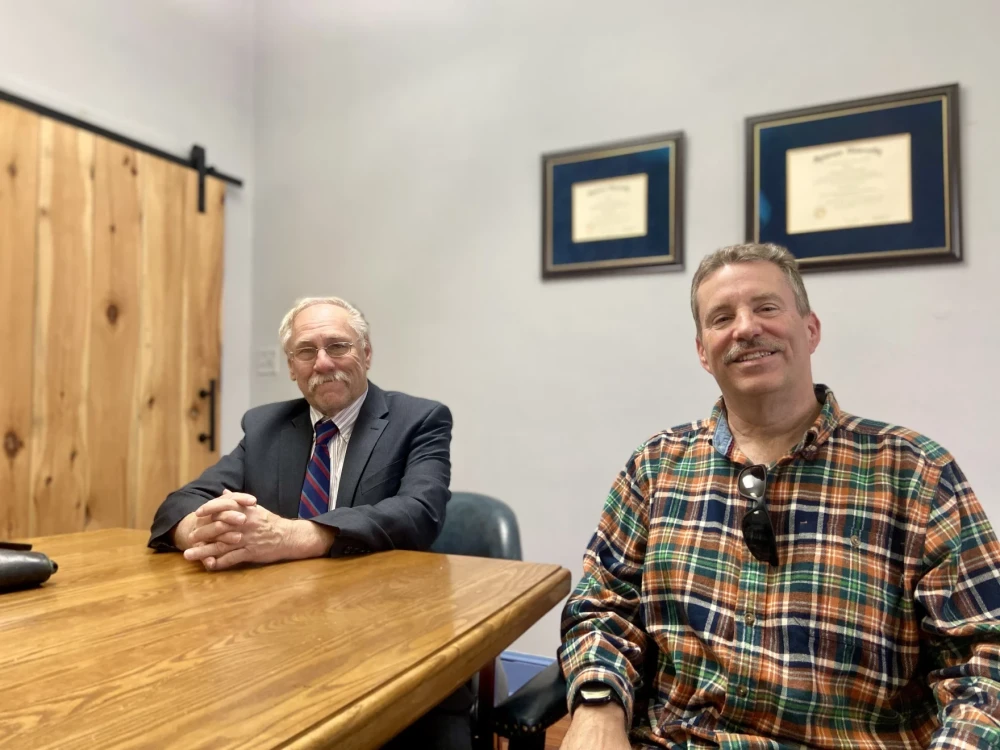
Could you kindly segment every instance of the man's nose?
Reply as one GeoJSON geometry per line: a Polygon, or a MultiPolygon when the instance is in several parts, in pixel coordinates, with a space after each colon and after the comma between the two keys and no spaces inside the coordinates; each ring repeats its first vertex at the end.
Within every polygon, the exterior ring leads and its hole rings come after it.
{"type": "Polygon", "coordinates": [[[761,334],[761,330],[758,318],[751,310],[742,310],[736,314],[734,325],[734,336],[740,340],[749,340],[761,334]]]}
{"type": "Polygon", "coordinates": [[[330,372],[335,369],[334,358],[330,357],[324,348],[317,351],[317,356],[314,365],[314,371],[324,373],[330,372]]]}

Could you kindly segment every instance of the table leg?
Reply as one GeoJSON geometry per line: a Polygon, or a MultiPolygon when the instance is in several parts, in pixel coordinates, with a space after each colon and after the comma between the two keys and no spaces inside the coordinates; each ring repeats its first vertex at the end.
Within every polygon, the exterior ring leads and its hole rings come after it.
{"type": "Polygon", "coordinates": [[[494,747],[493,726],[493,718],[495,698],[495,659],[491,661],[479,671],[477,713],[476,718],[474,750],[490,750],[494,747]]]}

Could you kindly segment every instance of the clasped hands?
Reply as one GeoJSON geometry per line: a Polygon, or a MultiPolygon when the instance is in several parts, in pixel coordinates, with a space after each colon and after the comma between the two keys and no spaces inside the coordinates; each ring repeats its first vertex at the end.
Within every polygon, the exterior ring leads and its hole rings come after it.
{"type": "Polygon", "coordinates": [[[326,555],[335,537],[334,529],[306,520],[284,518],[259,505],[252,494],[230,492],[227,488],[222,495],[207,502],[181,520],[174,531],[174,545],[184,551],[184,559],[202,562],[205,569],[213,571],[224,570],[242,563],[269,563],[326,555]]]}

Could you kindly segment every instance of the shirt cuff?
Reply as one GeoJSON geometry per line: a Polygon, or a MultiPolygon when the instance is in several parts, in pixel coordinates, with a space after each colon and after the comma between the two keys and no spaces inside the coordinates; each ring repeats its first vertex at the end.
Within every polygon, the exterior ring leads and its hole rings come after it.
{"type": "Polygon", "coordinates": [[[579,689],[588,682],[599,682],[611,688],[617,696],[624,710],[626,732],[631,728],[632,724],[634,705],[634,693],[631,683],[622,676],[604,667],[595,665],[578,670],[567,681],[567,704],[569,712],[572,713],[574,700],[579,689]]]}

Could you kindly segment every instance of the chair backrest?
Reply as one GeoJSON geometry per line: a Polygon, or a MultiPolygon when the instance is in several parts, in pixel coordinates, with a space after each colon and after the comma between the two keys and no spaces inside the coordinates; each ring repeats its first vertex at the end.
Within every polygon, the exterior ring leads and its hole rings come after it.
{"type": "Polygon", "coordinates": [[[511,508],[501,501],[482,494],[467,492],[453,492],[446,508],[445,524],[439,536],[432,546],[431,551],[440,553],[514,560],[522,560],[519,531],[516,517],[511,508]]]}

